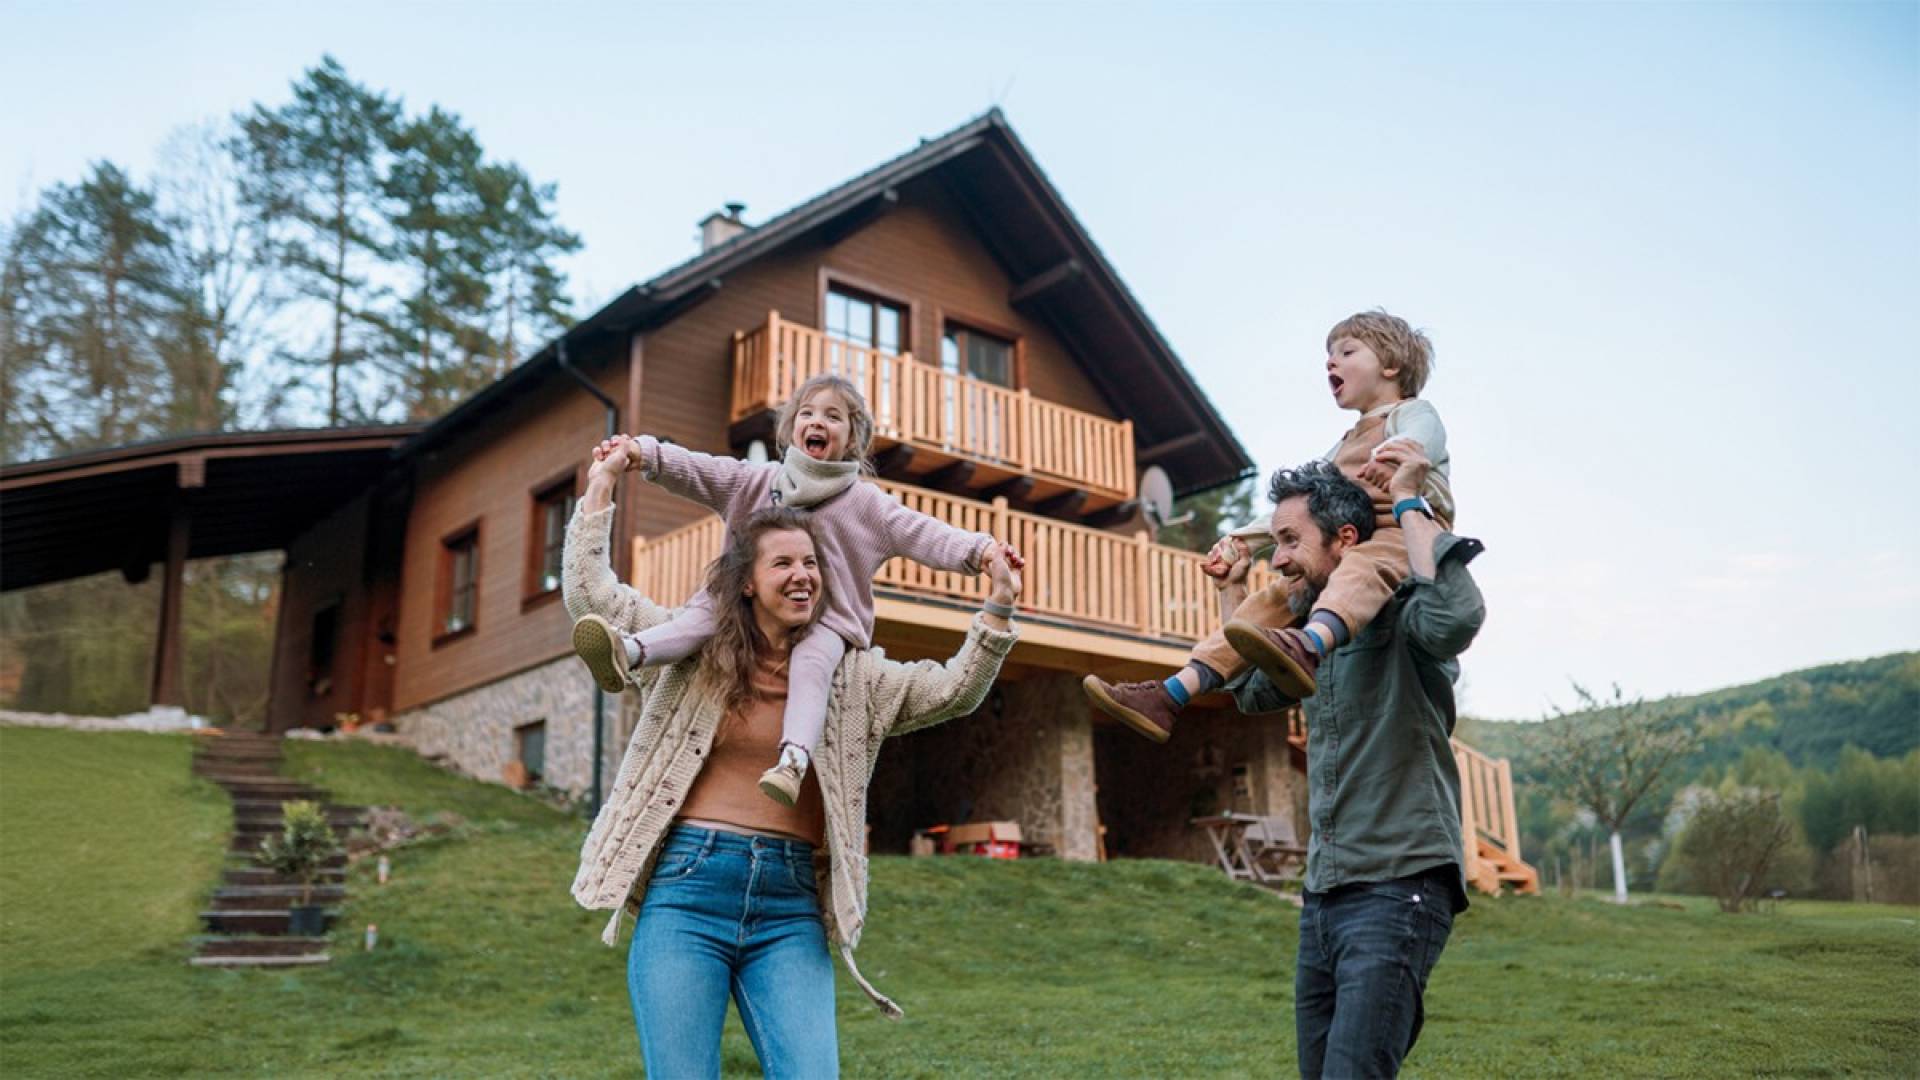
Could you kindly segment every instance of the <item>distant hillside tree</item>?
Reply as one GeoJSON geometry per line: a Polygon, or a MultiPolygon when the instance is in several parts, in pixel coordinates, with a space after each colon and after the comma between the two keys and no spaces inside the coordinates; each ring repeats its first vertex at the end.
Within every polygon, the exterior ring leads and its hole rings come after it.
{"type": "Polygon", "coordinates": [[[1616,684],[1610,698],[1603,701],[1578,684],[1573,687],[1581,708],[1575,713],[1555,712],[1539,729],[1541,759],[1546,773],[1564,795],[1594,815],[1609,836],[1616,902],[1625,903],[1628,897],[1626,869],[1621,830],[1638,805],[1664,783],[1672,783],[1677,764],[1693,751],[1698,741],[1694,729],[1669,710],[1640,698],[1628,699],[1616,684]]]}
{"type": "Polygon", "coordinates": [[[1878,759],[1857,747],[1847,747],[1833,772],[1811,772],[1805,777],[1800,806],[1801,819],[1809,842],[1817,851],[1828,852],[1843,841],[1857,825],[1872,835],[1891,834],[1920,835],[1920,749],[1897,759],[1878,759]]]}
{"type": "Polygon", "coordinates": [[[1750,907],[1772,883],[1780,862],[1794,844],[1794,830],[1779,793],[1732,786],[1703,793],[1679,839],[1676,855],[1691,884],[1716,898],[1723,912],[1734,913],[1750,907]]]}

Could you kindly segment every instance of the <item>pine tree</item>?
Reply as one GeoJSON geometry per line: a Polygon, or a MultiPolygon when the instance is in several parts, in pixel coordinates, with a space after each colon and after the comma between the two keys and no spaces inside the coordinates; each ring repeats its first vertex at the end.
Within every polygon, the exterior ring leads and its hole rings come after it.
{"type": "Polygon", "coordinates": [[[516,164],[492,164],[481,170],[479,189],[485,209],[488,233],[488,274],[498,312],[495,337],[501,350],[492,376],[497,377],[516,366],[531,348],[561,331],[571,320],[570,301],[566,293],[566,277],[553,266],[554,258],[579,250],[581,239],[555,222],[552,209],[556,186],[534,184],[516,164]]]}
{"type": "Polygon", "coordinates": [[[19,355],[25,362],[9,392],[9,447],[39,455],[128,443],[164,430],[166,370],[157,343],[180,298],[171,265],[171,242],[153,194],[112,163],[98,162],[78,185],[57,184],[43,192],[38,207],[12,234],[3,271],[9,359],[19,355]]]}
{"type": "Polygon", "coordinates": [[[243,165],[242,200],[274,236],[273,261],[292,292],[324,307],[329,328],[321,345],[293,358],[326,371],[327,423],[334,426],[361,414],[344,383],[355,368],[369,357],[382,322],[376,270],[387,256],[379,210],[388,141],[399,122],[399,107],[385,95],[353,82],[338,62],[327,55],[293,87],[293,100],[273,110],[261,105],[237,118],[240,130],[232,149],[243,165]]]}
{"type": "Polygon", "coordinates": [[[389,360],[400,384],[409,420],[431,419],[472,391],[490,380],[494,343],[488,331],[489,286],[486,275],[490,235],[485,205],[480,195],[481,149],[476,139],[457,117],[436,107],[395,130],[389,143],[393,162],[384,185],[394,258],[407,277],[403,299],[388,322],[389,360]]]}

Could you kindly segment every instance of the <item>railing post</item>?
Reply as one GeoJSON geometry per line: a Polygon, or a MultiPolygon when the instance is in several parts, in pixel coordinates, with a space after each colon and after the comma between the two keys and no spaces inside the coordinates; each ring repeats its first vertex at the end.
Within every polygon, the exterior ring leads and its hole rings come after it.
{"type": "Polygon", "coordinates": [[[991,502],[992,510],[992,527],[989,531],[1004,544],[1010,542],[1011,534],[1008,517],[1009,505],[1007,498],[1003,495],[993,497],[991,502]]]}
{"type": "Polygon", "coordinates": [[[1498,773],[1506,827],[1504,838],[1508,859],[1517,864],[1521,860],[1519,837],[1510,759],[1500,758],[1498,764],[1498,773]]]}
{"type": "Polygon", "coordinates": [[[1019,456],[1012,462],[1030,471],[1033,457],[1032,444],[1032,399],[1030,390],[1023,386],[1018,392],[1018,414],[1017,421],[1019,456]]]}
{"type": "Polygon", "coordinates": [[[1122,470],[1115,486],[1130,499],[1136,495],[1137,480],[1135,472],[1135,449],[1133,424],[1131,419],[1125,419],[1121,421],[1122,437],[1122,470]]]}
{"type": "Polygon", "coordinates": [[[1136,531],[1134,550],[1137,563],[1136,583],[1137,609],[1136,620],[1139,628],[1143,634],[1150,637],[1157,636],[1156,627],[1157,620],[1152,599],[1158,595],[1156,576],[1156,562],[1153,557],[1150,535],[1146,530],[1136,531]]]}
{"type": "Polygon", "coordinates": [[[1463,874],[1469,885],[1473,884],[1477,875],[1478,851],[1478,830],[1473,805],[1473,786],[1471,780],[1471,760],[1457,745],[1454,749],[1457,770],[1462,780],[1461,807],[1462,842],[1464,863],[1463,874]]]}

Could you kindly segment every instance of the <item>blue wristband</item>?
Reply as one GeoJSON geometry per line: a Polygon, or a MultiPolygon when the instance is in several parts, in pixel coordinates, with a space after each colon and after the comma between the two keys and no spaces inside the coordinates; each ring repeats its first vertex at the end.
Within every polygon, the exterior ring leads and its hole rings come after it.
{"type": "Polygon", "coordinates": [[[1417,511],[1426,515],[1431,520],[1435,520],[1431,507],[1425,498],[1421,496],[1415,496],[1395,502],[1392,511],[1396,526],[1399,526],[1404,512],[1417,511]]]}

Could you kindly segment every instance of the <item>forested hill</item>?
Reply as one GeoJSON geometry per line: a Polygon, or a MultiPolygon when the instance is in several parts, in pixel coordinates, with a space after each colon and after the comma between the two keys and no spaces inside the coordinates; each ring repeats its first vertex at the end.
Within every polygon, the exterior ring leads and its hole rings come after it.
{"type": "MultiPolygon", "coordinates": [[[[1695,759],[1695,767],[1734,763],[1749,746],[1765,746],[1780,751],[1796,767],[1834,768],[1842,748],[1851,744],[1882,758],[1899,757],[1920,746],[1920,652],[1907,652],[1792,672],[1754,683],[1661,702],[1711,733],[1695,759]]],[[[1513,758],[1517,771],[1530,772],[1529,723],[1462,718],[1458,735],[1484,753],[1513,758]]]]}

